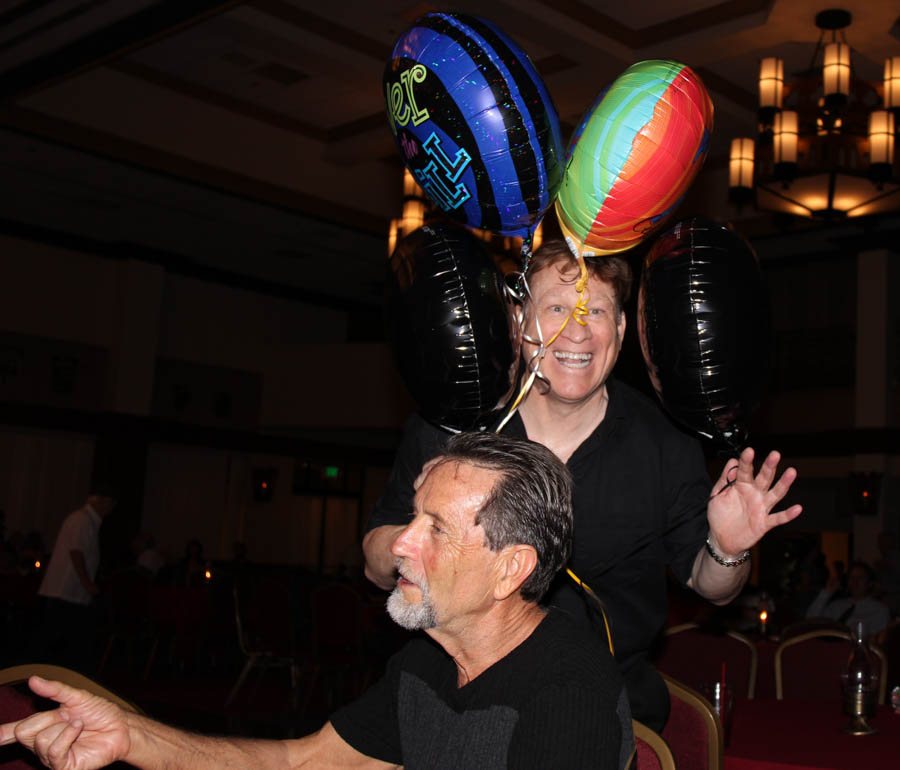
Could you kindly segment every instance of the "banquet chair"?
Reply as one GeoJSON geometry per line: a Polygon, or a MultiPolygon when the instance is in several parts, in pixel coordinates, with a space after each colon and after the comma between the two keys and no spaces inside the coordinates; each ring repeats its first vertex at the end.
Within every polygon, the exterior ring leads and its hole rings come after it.
{"type": "Polygon", "coordinates": [[[225,702],[226,709],[233,702],[245,683],[251,671],[255,669],[285,668],[289,670],[292,699],[297,700],[300,674],[308,652],[301,649],[292,617],[292,589],[283,575],[257,575],[249,578],[242,584],[235,583],[233,590],[235,621],[240,649],[246,657],[245,663],[225,702]]]}
{"type": "Polygon", "coordinates": [[[149,616],[152,632],[152,642],[144,668],[143,679],[148,679],[152,672],[161,646],[165,651],[165,664],[182,666],[199,655],[209,634],[210,616],[210,600],[207,586],[195,587],[169,586],[152,586],[150,590],[149,607],[149,616]]]}
{"type": "Polygon", "coordinates": [[[661,735],[670,748],[679,770],[722,770],[724,758],[724,732],[720,721],[709,701],[697,692],[667,675],[661,674],[670,694],[670,715],[661,735]]]}
{"type": "Polygon", "coordinates": [[[894,686],[900,686],[900,620],[896,619],[889,624],[884,633],[884,638],[881,646],[885,654],[887,663],[887,671],[884,677],[886,684],[886,691],[891,692],[894,686]]]}
{"type": "Polygon", "coordinates": [[[636,720],[632,720],[635,742],[635,751],[632,762],[629,766],[633,770],[676,770],[676,764],[671,750],[663,738],[657,733],[642,723],[636,720]]]}
{"type": "Polygon", "coordinates": [[[351,586],[341,583],[328,583],[317,586],[310,593],[312,628],[311,638],[312,644],[311,675],[301,713],[305,713],[318,684],[324,685],[323,693],[328,712],[363,693],[368,683],[371,673],[371,667],[365,649],[363,627],[363,603],[361,595],[351,586]]]}
{"type": "Polygon", "coordinates": [[[76,688],[82,689],[111,701],[124,709],[137,713],[143,713],[137,706],[99,684],[93,680],[74,670],[52,664],[24,664],[0,669],[0,686],[16,685],[27,681],[30,676],[36,675],[46,679],[59,681],[76,688]]]}
{"type": "MultiPolygon", "coordinates": [[[[40,710],[39,703],[41,699],[30,692],[24,684],[30,676],[37,675],[43,678],[59,681],[100,696],[119,705],[123,709],[138,713],[143,713],[137,706],[76,671],[59,666],[47,664],[23,664],[0,670],[0,723],[24,719],[40,710]]],[[[0,747],[0,770],[33,770],[43,767],[39,760],[24,747],[15,744],[0,747]]],[[[125,766],[116,762],[112,767],[116,768],[125,766]]]]}
{"type": "Polygon", "coordinates": [[[665,630],[660,648],[653,662],[659,671],[696,690],[702,689],[703,684],[720,681],[723,662],[726,668],[727,683],[731,686],[736,698],[752,699],[755,693],[758,663],[757,649],[750,639],[737,632],[713,633],[703,629],[695,623],[684,623],[665,630]]]}
{"type": "Polygon", "coordinates": [[[117,644],[123,645],[129,671],[135,667],[136,651],[145,649],[142,645],[149,647],[151,641],[150,610],[150,592],[152,580],[150,576],[134,569],[123,569],[112,575],[104,582],[108,615],[106,643],[97,670],[98,675],[103,673],[117,644]]]}
{"type": "Polygon", "coordinates": [[[786,626],[781,630],[780,637],[780,641],[785,641],[791,638],[809,633],[814,631],[831,630],[842,632],[847,631],[847,625],[835,619],[825,618],[809,618],[796,621],[786,626]]]}
{"type": "MultiPolygon", "coordinates": [[[[825,629],[801,634],[781,642],[775,653],[775,690],[777,699],[821,699],[838,700],[842,697],[840,676],[847,662],[852,646],[852,637],[848,630],[825,629]]],[[[876,645],[870,643],[869,648],[879,682],[878,703],[884,703],[888,676],[887,662],[884,652],[876,645]]]]}

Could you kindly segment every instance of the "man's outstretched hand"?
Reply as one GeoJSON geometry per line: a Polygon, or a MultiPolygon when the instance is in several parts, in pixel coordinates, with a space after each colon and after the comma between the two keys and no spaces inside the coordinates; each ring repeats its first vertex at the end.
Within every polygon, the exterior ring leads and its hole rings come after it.
{"type": "Polygon", "coordinates": [[[57,709],[38,713],[18,721],[0,725],[0,746],[18,741],[34,752],[43,764],[55,770],[90,770],[103,767],[126,757],[132,745],[125,712],[118,706],[105,699],[56,681],[49,681],[33,675],[29,680],[29,687],[39,696],[53,700],[60,704],[57,709]]]}
{"type": "Polygon", "coordinates": [[[713,488],[708,507],[708,521],[712,540],[719,553],[736,555],[752,547],[771,529],[795,519],[802,511],[801,505],[793,505],[784,510],[773,512],[774,508],[787,494],[797,476],[796,470],[789,467],[775,480],[781,456],[777,451],[771,452],[762,464],[758,473],[754,475],[754,452],[752,448],[745,448],[738,459],[730,460],[713,488]]]}

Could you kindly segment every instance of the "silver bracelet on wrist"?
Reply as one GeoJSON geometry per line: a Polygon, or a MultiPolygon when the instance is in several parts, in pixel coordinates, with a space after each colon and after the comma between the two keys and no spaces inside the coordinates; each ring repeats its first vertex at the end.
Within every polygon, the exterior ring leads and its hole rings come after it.
{"type": "Polygon", "coordinates": [[[751,557],[751,550],[746,550],[736,559],[732,560],[728,560],[724,558],[715,551],[711,545],[709,535],[706,540],[706,549],[711,558],[723,567],[732,568],[736,567],[744,563],[751,557]]]}

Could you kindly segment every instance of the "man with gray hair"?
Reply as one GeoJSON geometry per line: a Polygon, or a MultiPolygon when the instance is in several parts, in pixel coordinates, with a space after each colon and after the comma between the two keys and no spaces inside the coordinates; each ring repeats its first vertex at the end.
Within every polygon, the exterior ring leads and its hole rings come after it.
{"type": "Polygon", "coordinates": [[[570,554],[572,526],[571,479],[563,464],[544,446],[523,440],[482,433],[455,435],[441,455],[425,467],[418,482],[412,519],[392,545],[400,577],[387,605],[394,620],[408,629],[424,629],[429,638],[415,638],[389,661],[385,676],[356,702],[337,711],[319,732],[295,741],[254,741],[208,738],[188,734],[121,710],[89,694],[34,678],[30,684],[38,694],[58,700],[63,708],[0,727],[0,745],[19,739],[52,768],[92,768],[120,758],[138,767],[309,767],[502,768],[622,768],[634,744],[623,682],[609,651],[559,610],[546,611],[537,602],[570,554]]]}

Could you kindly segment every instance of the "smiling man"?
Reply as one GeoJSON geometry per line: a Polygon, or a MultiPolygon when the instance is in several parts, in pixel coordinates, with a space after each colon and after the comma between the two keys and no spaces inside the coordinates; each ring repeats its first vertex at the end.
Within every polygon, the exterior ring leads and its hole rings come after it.
{"type": "MultiPolygon", "coordinates": [[[[503,429],[503,435],[525,437],[550,449],[573,476],[574,536],[571,569],[601,598],[611,629],[616,659],[625,680],[635,718],[660,731],[668,718],[669,696],[665,684],[648,660],[648,651],[667,618],[666,571],[713,603],[726,603],[738,594],[749,573],[749,550],[768,530],[801,514],[799,504],[773,513],[797,474],[790,468],[776,481],[779,454],[773,451],[756,472],[752,448],[728,462],[716,484],[711,486],[700,444],[668,420],[657,404],[611,375],[626,333],[625,305],[630,295],[632,276],[628,261],[617,255],[585,259],[587,278],[583,314],[579,306],[581,269],[564,242],[550,239],[536,251],[527,275],[531,294],[521,308],[525,322],[524,358],[536,353],[539,338],[545,342],[540,368],[545,380],[537,381],[503,429]]],[[[446,435],[415,415],[408,422],[386,489],[371,514],[363,543],[368,578],[387,590],[394,585],[396,564],[392,546],[404,526],[419,469],[442,450],[446,435]]],[[[567,610],[584,628],[595,631],[600,642],[606,643],[605,625],[575,583],[561,575],[546,597],[547,604],[567,610]]]]}
{"type": "Polygon", "coordinates": [[[395,767],[437,769],[549,768],[616,770],[625,766],[634,748],[630,714],[622,680],[609,651],[559,610],[546,610],[537,603],[570,553],[572,528],[571,480],[564,466],[543,446],[524,440],[483,433],[455,435],[439,457],[425,468],[415,496],[413,517],[392,544],[399,576],[387,606],[392,617],[407,629],[424,629],[428,637],[416,638],[389,661],[385,677],[354,703],[337,711],[319,732],[296,741],[256,741],[195,736],[124,711],[103,699],[58,683],[32,678],[32,690],[59,702],[61,707],[0,728],[0,745],[17,740],[35,751],[44,763],[57,770],[98,768],[120,759],[140,768],[395,767]]]}

